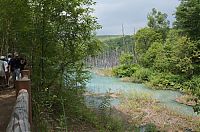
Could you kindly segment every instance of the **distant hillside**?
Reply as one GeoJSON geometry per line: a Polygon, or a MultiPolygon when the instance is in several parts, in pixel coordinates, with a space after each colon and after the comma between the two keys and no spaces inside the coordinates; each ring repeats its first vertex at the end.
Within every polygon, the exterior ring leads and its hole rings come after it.
{"type": "Polygon", "coordinates": [[[101,41],[109,40],[113,39],[120,38],[123,36],[121,35],[97,35],[97,38],[101,41]]]}
{"type": "Polygon", "coordinates": [[[125,35],[124,40],[122,35],[100,35],[96,37],[105,44],[108,49],[109,46],[109,49],[113,49],[118,48],[122,49],[126,47],[130,47],[128,46],[133,45],[133,39],[131,35],[125,35]]]}

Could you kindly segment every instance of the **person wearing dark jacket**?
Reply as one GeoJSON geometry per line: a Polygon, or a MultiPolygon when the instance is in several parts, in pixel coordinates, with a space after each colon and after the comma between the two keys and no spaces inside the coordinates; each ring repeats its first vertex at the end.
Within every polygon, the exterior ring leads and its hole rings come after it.
{"type": "Polygon", "coordinates": [[[8,65],[9,65],[9,73],[12,73],[12,77],[14,81],[17,80],[21,79],[20,78],[20,67],[21,63],[20,65],[20,60],[19,56],[17,52],[14,53],[14,58],[11,59],[8,65]]]}
{"type": "Polygon", "coordinates": [[[20,71],[24,70],[27,63],[25,57],[21,57],[20,60],[20,71]]]}

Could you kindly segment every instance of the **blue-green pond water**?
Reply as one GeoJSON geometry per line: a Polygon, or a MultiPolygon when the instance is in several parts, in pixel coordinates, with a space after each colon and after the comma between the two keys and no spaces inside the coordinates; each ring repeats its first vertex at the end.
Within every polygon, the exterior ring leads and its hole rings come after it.
{"type": "MultiPolygon", "coordinates": [[[[143,84],[134,83],[122,82],[119,78],[109,77],[102,76],[95,74],[92,73],[92,78],[87,84],[87,91],[98,94],[104,94],[108,92],[114,93],[125,92],[132,92],[149,94],[152,98],[156,99],[162,104],[174,111],[179,113],[192,116],[196,116],[197,115],[194,111],[192,107],[182,104],[179,103],[175,101],[176,98],[182,95],[180,92],[169,90],[154,90],[147,87],[143,84]]],[[[101,98],[89,96],[86,96],[87,104],[88,105],[92,105],[96,107],[98,107],[102,101],[101,98]]],[[[111,101],[111,105],[118,105],[120,102],[120,100],[116,98],[113,98],[111,101]]]]}

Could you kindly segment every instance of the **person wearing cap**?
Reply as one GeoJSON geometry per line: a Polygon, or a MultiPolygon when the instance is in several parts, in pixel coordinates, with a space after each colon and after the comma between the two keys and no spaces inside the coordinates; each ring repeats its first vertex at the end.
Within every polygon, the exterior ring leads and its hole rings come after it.
{"type": "Polygon", "coordinates": [[[10,53],[8,53],[7,58],[7,63],[9,63],[12,58],[12,54],[10,53]]]}
{"type": "Polygon", "coordinates": [[[2,61],[3,57],[2,55],[0,58],[0,86],[2,89],[5,85],[6,78],[5,75],[5,68],[4,63],[3,59],[2,61]]]}
{"type": "Polygon", "coordinates": [[[8,65],[9,65],[9,73],[12,73],[12,77],[14,81],[17,80],[21,79],[20,78],[20,60],[19,56],[17,52],[14,53],[14,58],[11,59],[8,65]]]}

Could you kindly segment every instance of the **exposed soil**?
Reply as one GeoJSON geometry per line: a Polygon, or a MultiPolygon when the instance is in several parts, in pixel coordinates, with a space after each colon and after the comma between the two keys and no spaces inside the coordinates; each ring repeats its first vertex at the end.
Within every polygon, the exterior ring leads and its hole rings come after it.
{"type": "Polygon", "coordinates": [[[101,70],[97,68],[98,69],[94,68],[89,71],[91,71],[96,74],[102,76],[114,76],[113,72],[112,72],[111,68],[105,69],[101,69],[101,70]]]}
{"type": "Polygon", "coordinates": [[[87,96],[100,97],[106,97],[107,96],[113,98],[120,98],[118,97],[122,94],[119,92],[111,93],[111,92],[106,94],[102,93],[97,93],[87,92],[82,95],[87,96]]]}
{"type": "Polygon", "coordinates": [[[16,99],[15,94],[15,90],[13,89],[5,89],[7,90],[3,89],[5,90],[0,90],[0,132],[5,132],[6,130],[6,128],[9,122],[11,114],[12,114],[13,108],[15,104],[16,99]]]}

